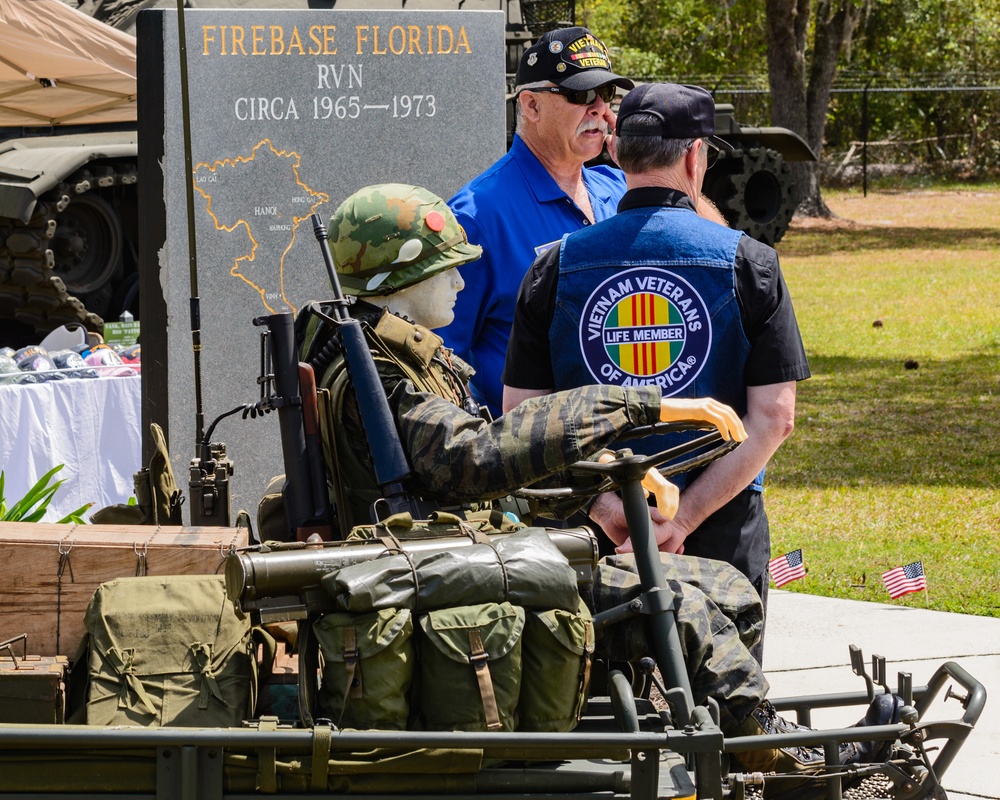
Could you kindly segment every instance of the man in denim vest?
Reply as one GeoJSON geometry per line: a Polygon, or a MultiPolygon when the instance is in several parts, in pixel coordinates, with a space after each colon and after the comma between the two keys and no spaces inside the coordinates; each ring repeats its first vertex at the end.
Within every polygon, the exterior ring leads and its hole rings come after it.
{"type": "MultiPolygon", "coordinates": [[[[673,520],[656,519],[656,534],[661,550],[724,560],[741,569],[766,602],[770,540],[761,494],[764,465],[793,428],[796,384],[810,374],[791,303],[774,249],[699,216],[694,208],[716,149],[729,146],[714,137],[714,100],[703,88],[673,84],[644,84],[632,90],[621,103],[616,129],[617,161],[626,174],[628,190],[620,202],[617,216],[566,236],[559,245],[538,258],[522,282],[504,372],[504,411],[528,398],[595,382],[619,386],[658,385],[666,397],[710,396],[738,410],[750,437],[739,449],[683,480],[679,511],[673,520]]],[[[620,505],[612,495],[603,495],[593,504],[589,515],[618,547],[629,550],[620,505]]]]}

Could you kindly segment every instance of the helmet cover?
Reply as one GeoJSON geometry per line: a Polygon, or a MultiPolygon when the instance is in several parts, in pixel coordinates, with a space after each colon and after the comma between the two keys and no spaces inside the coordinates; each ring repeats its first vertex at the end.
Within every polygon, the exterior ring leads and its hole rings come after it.
{"type": "Polygon", "coordinates": [[[331,217],[328,235],[336,268],[345,294],[360,296],[385,295],[418,283],[438,273],[479,258],[482,251],[480,247],[469,243],[465,231],[441,198],[421,187],[399,184],[381,184],[365,187],[346,199],[331,217]]]}

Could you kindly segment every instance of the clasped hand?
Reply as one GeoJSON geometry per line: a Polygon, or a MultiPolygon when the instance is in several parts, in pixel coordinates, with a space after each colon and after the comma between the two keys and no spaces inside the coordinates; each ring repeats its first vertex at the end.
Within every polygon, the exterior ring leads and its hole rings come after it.
{"type": "MultiPolygon", "coordinates": [[[[748,436],[742,422],[732,407],[709,398],[679,399],[665,398],[661,401],[660,422],[704,422],[715,426],[724,440],[744,441],[748,436]]],[[[676,485],[665,479],[656,468],[650,468],[642,479],[642,485],[647,497],[652,493],[655,499],[656,509],[650,513],[659,550],[683,554],[683,543],[688,533],[672,522],[679,508],[680,493],[676,485]]],[[[611,493],[598,497],[591,509],[590,515],[618,547],[618,552],[632,552],[632,547],[620,498],[611,493]]],[[[604,453],[598,459],[603,463],[614,461],[612,453],[604,453]]]]}

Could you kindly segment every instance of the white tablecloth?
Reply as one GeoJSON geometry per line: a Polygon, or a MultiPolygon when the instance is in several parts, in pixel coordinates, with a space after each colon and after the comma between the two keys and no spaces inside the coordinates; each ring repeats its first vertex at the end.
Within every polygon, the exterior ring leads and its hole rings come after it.
{"type": "Polygon", "coordinates": [[[129,377],[67,380],[28,385],[0,385],[0,465],[5,477],[5,496],[8,507],[21,498],[39,478],[55,465],[65,465],[53,478],[65,481],[54,495],[44,521],[53,522],[88,502],[95,504],[84,516],[104,506],[127,501],[133,494],[133,473],[141,467],[141,377],[129,377]]]}

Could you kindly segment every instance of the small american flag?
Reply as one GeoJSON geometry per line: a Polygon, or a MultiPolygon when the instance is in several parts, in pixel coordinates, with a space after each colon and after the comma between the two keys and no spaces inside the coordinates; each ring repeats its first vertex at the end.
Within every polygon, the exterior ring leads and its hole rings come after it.
{"type": "Polygon", "coordinates": [[[798,549],[773,559],[769,563],[769,569],[771,577],[778,588],[790,582],[804,577],[806,573],[802,549],[798,549]]]}
{"type": "Polygon", "coordinates": [[[905,565],[896,567],[883,573],[882,578],[892,600],[912,592],[925,591],[927,587],[926,580],[921,561],[917,561],[905,565]]]}

